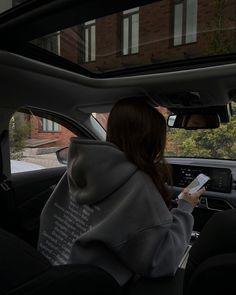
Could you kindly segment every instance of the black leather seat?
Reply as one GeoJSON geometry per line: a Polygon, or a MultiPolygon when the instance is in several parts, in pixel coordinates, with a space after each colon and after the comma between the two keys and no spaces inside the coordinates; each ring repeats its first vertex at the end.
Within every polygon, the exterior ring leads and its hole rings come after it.
{"type": "Polygon", "coordinates": [[[135,282],[134,282],[128,286],[127,287],[124,291],[124,295],[160,295],[182,295],[183,293],[183,288],[184,270],[182,269],[178,269],[174,277],[151,278],[141,278],[135,282]]]}
{"type": "Polygon", "coordinates": [[[236,261],[236,210],[230,210],[214,214],[204,227],[199,237],[190,251],[188,260],[185,271],[184,284],[184,295],[193,295],[201,293],[204,294],[221,294],[229,292],[228,294],[235,294],[236,261]]]}
{"type": "Polygon", "coordinates": [[[120,294],[121,289],[114,279],[108,274],[100,268],[88,265],[69,265],[51,266],[47,260],[35,249],[17,237],[3,230],[0,230],[0,294],[25,295],[32,294],[36,295],[41,294],[94,294],[98,293],[105,294],[120,294]]]}
{"type": "Polygon", "coordinates": [[[236,253],[226,253],[228,254],[223,254],[210,257],[200,264],[199,265],[194,272],[189,282],[188,281],[188,286],[184,293],[185,294],[193,295],[206,294],[235,294],[235,286],[236,264],[236,253]]]}

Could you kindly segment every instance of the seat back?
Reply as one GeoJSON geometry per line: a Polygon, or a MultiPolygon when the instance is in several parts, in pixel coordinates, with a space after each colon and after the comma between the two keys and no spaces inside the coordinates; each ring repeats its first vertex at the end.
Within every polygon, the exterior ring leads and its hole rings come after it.
{"type": "Polygon", "coordinates": [[[203,229],[199,237],[192,247],[189,253],[189,256],[185,271],[184,284],[184,295],[191,294],[199,294],[199,292],[207,291],[211,294],[222,294],[220,291],[232,288],[234,284],[234,279],[236,272],[236,210],[228,210],[226,211],[214,214],[206,224],[203,229]]]}
{"type": "Polygon", "coordinates": [[[37,275],[24,283],[6,293],[8,295],[31,295],[54,294],[86,295],[103,294],[108,295],[112,294],[117,295],[121,293],[121,289],[114,279],[111,276],[101,269],[93,266],[87,265],[80,265],[64,265],[54,266],[43,272],[37,275]]]}
{"type": "Polygon", "coordinates": [[[0,232],[0,294],[7,294],[9,291],[39,275],[51,267],[47,260],[39,253],[33,248],[29,245],[14,235],[7,232],[1,229],[0,232]]]}
{"type": "Polygon", "coordinates": [[[35,249],[17,237],[5,231],[0,229],[0,295],[27,295],[52,294],[97,294],[95,293],[108,294],[119,294],[121,289],[116,281],[110,275],[100,268],[88,265],[69,265],[51,266],[44,256],[35,249]]]}
{"type": "Polygon", "coordinates": [[[194,272],[190,280],[185,288],[185,294],[193,295],[206,294],[222,295],[223,294],[235,294],[235,286],[236,264],[236,253],[228,253],[210,257],[200,264],[199,265],[194,272]]]}

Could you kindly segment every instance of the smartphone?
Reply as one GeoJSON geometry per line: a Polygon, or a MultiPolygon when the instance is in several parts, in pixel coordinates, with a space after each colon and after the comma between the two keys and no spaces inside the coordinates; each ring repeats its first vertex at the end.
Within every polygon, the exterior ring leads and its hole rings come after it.
{"type": "MultiPolygon", "coordinates": [[[[200,174],[185,188],[189,189],[189,193],[193,193],[199,191],[197,190],[201,189],[209,180],[211,178],[206,175],[202,173],[200,174]]],[[[183,197],[183,193],[180,193],[178,196],[179,200],[180,199],[183,197]]]]}

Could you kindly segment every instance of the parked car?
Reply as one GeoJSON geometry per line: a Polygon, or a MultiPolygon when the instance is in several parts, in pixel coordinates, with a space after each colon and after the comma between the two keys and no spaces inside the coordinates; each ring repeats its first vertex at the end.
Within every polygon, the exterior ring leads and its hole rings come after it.
{"type": "MultiPolygon", "coordinates": [[[[102,141],[106,139],[106,120],[113,105],[122,98],[134,96],[147,99],[150,104],[161,111],[169,122],[166,158],[173,170],[173,183],[168,184],[173,193],[173,200],[200,173],[207,174],[211,179],[198,207],[193,211],[195,220],[192,244],[196,240],[207,221],[217,212],[236,208],[236,121],[235,117],[236,83],[235,1],[174,0],[148,1],[139,0],[131,1],[59,1],[29,0],[5,1],[0,2],[0,79],[1,83],[0,102],[0,113],[1,193],[0,227],[17,236],[36,249],[39,227],[39,218],[45,204],[66,171],[66,165],[62,166],[48,158],[45,149],[56,151],[68,146],[72,136],[102,141]],[[40,147],[42,153],[33,155],[47,160],[47,167],[11,160],[12,149],[33,151],[36,147],[40,147]],[[206,117],[213,116],[219,127],[213,124],[188,128],[185,117],[199,114],[206,117]]],[[[128,290],[126,294],[183,294],[182,285],[187,254],[174,278],[167,280],[142,280],[128,290]]],[[[61,163],[66,164],[66,150],[57,153],[61,163]]],[[[31,294],[37,294],[36,288],[31,294]]],[[[17,286],[21,288],[21,281],[17,286]]]]}

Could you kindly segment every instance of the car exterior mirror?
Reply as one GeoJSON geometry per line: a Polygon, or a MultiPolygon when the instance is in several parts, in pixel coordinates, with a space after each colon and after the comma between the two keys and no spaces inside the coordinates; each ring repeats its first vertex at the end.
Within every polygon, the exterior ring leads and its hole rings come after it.
{"type": "Polygon", "coordinates": [[[57,158],[58,162],[62,164],[67,165],[68,159],[68,149],[69,149],[68,147],[64,147],[64,148],[57,150],[56,153],[57,158]]]}

